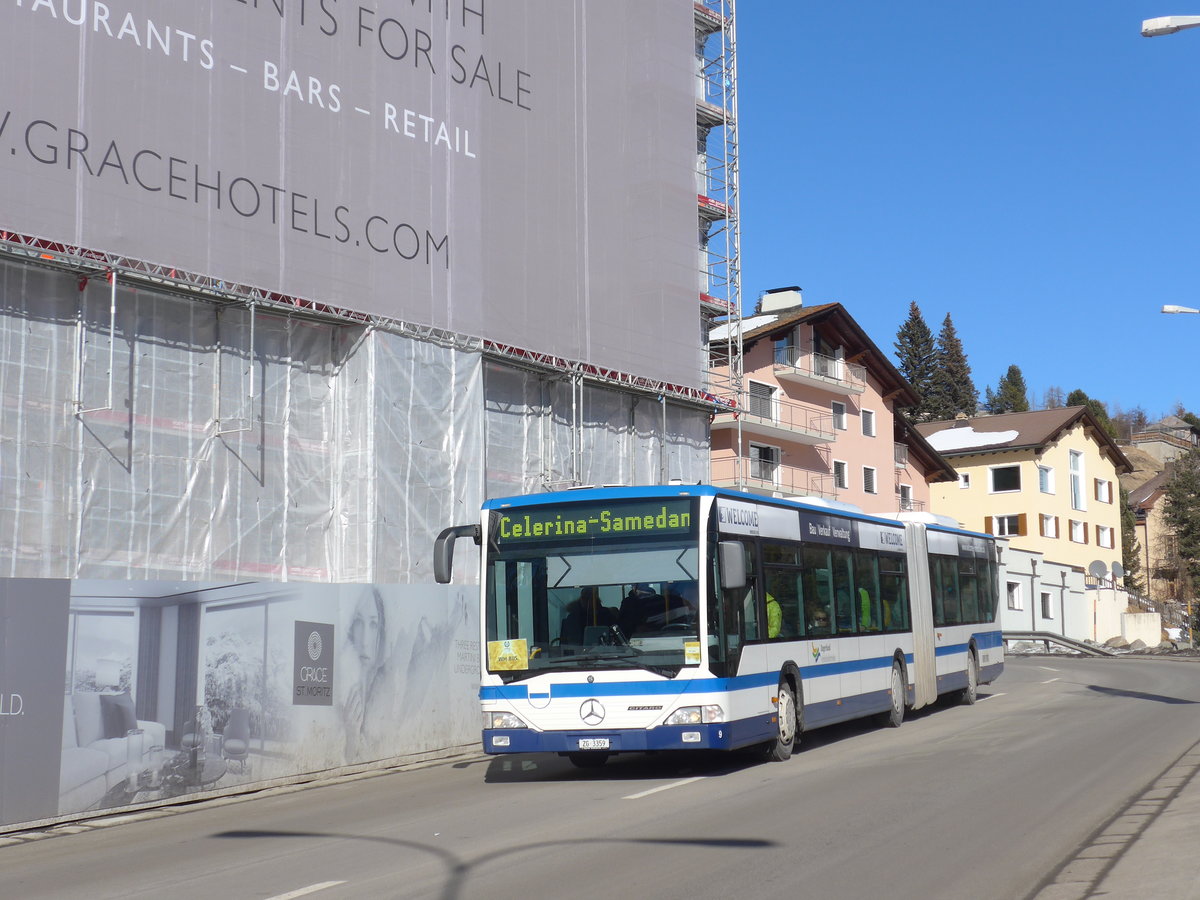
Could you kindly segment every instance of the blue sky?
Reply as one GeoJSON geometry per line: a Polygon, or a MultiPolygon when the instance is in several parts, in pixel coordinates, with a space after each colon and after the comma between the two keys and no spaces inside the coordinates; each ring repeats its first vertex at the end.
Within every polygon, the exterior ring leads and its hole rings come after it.
{"type": "Polygon", "coordinates": [[[1200,29],[1150,39],[1139,36],[1142,18],[1200,13],[1200,0],[1177,7],[1155,0],[1006,0],[984,4],[967,0],[868,0],[852,3],[743,0],[738,6],[738,37],[743,301],[747,312],[764,289],[794,284],[803,287],[806,305],[840,301],[886,353],[915,299],[935,335],[948,312],[955,323],[981,396],[1015,363],[1022,369],[1035,407],[1050,386],[1083,390],[1117,410],[1140,406],[1153,418],[1180,404],[1200,414],[1200,315],[1162,315],[1162,303],[1200,307],[1200,29]]]}

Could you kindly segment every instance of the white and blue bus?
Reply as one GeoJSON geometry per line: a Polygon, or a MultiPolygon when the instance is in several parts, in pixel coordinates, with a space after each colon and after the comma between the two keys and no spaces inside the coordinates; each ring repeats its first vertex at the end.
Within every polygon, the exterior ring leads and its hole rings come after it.
{"type": "Polygon", "coordinates": [[[435,546],[436,578],[449,582],[455,538],[471,535],[481,546],[481,689],[484,751],[491,754],[554,752],[581,766],[601,765],[611,754],[640,751],[761,747],[768,759],[788,759],[804,730],[873,714],[897,727],[906,713],[954,691],[967,704],[1003,670],[1003,648],[998,617],[998,563],[995,539],[934,520],[906,521],[867,515],[842,505],[766,498],[702,485],[578,489],[492,500],[483,505],[481,524],[446,528],[435,546]]]}

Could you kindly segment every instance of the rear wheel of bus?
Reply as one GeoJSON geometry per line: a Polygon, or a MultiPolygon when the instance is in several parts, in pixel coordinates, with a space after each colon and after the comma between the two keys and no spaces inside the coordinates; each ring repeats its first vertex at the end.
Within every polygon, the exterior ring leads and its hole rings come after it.
{"type": "Polygon", "coordinates": [[[903,668],[899,660],[894,660],[889,683],[890,705],[889,710],[879,715],[880,724],[890,727],[899,727],[903,722],[906,710],[905,703],[905,681],[903,668]]]}

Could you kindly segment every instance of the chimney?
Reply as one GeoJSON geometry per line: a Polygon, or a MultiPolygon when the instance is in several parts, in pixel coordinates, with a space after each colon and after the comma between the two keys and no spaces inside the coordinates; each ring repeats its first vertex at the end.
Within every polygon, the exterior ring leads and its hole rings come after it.
{"type": "Polygon", "coordinates": [[[955,422],[953,427],[967,427],[969,424],[969,418],[967,414],[963,412],[958,412],[955,417],[955,422]]]}
{"type": "Polygon", "coordinates": [[[774,312],[801,307],[803,305],[801,288],[797,286],[789,286],[767,290],[761,299],[761,312],[766,313],[774,312]]]}

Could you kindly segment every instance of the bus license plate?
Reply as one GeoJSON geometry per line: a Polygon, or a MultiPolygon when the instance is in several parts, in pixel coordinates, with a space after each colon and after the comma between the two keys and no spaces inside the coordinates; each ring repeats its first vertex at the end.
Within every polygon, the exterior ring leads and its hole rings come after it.
{"type": "Polygon", "coordinates": [[[592,739],[579,739],[578,744],[578,749],[583,750],[607,750],[610,746],[610,742],[608,738],[594,738],[592,739]]]}

